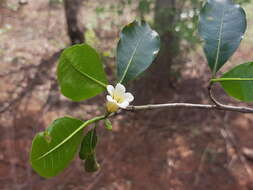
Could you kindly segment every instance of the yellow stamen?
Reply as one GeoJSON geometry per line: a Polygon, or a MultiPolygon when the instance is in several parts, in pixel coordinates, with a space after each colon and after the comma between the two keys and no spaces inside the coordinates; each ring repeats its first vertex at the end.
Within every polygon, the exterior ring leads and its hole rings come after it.
{"type": "Polygon", "coordinates": [[[116,112],[119,108],[119,107],[116,103],[112,102],[107,102],[106,105],[107,110],[109,113],[116,112]]]}

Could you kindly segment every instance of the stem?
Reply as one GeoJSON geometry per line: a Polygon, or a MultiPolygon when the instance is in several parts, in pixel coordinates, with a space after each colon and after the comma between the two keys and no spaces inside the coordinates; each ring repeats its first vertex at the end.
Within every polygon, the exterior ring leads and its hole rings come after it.
{"type": "Polygon", "coordinates": [[[216,79],[211,79],[210,81],[215,83],[215,82],[230,81],[253,81],[253,78],[216,78],[218,79],[214,78],[216,79]]]}
{"type": "Polygon", "coordinates": [[[123,110],[130,111],[147,110],[163,108],[194,108],[199,109],[216,110],[231,111],[235,112],[246,113],[253,113],[253,109],[251,108],[245,107],[241,107],[226,105],[218,103],[215,99],[216,103],[217,104],[200,104],[182,103],[175,103],[157,104],[144,105],[136,106],[129,106],[125,109],[123,110]]]}
{"type": "Polygon", "coordinates": [[[160,108],[177,108],[175,107],[182,108],[189,108],[206,109],[213,109],[217,106],[213,105],[199,104],[183,103],[167,103],[165,104],[151,104],[147,105],[133,106],[128,106],[126,109],[126,110],[131,111],[144,110],[148,110],[160,108]]]}
{"type": "Polygon", "coordinates": [[[248,107],[239,107],[235,106],[225,105],[216,100],[212,94],[212,87],[213,85],[212,80],[208,87],[209,96],[212,101],[215,104],[201,104],[183,103],[175,103],[157,104],[144,105],[136,106],[128,106],[125,110],[129,111],[146,110],[162,108],[195,108],[199,109],[216,110],[230,111],[244,113],[253,113],[253,109],[248,107]]]}
{"type": "MultiPolygon", "coordinates": [[[[194,108],[198,109],[215,110],[230,111],[234,112],[247,113],[253,113],[253,108],[236,106],[227,105],[223,104],[216,100],[212,93],[212,90],[213,82],[219,81],[225,79],[225,80],[228,78],[221,78],[217,79],[212,79],[209,84],[208,89],[209,96],[213,103],[214,104],[202,104],[182,103],[175,103],[155,104],[144,105],[134,106],[129,106],[125,109],[123,109],[123,110],[132,112],[140,110],[147,110],[165,108],[194,108]]],[[[115,115],[110,115],[110,116],[108,117],[113,116],[115,115]]],[[[247,79],[246,77],[244,80],[247,79]]],[[[253,79],[249,79],[252,80],[253,80],[253,79]]],[[[114,114],[116,115],[117,113],[114,114]]]]}

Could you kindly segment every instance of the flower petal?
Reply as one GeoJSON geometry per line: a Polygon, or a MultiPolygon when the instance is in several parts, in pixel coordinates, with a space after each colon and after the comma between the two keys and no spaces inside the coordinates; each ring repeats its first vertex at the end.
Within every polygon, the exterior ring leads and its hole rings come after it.
{"type": "Polygon", "coordinates": [[[116,103],[118,102],[111,97],[113,96],[107,95],[106,97],[107,101],[115,103],[116,103]]]}
{"type": "Polygon", "coordinates": [[[125,93],[124,96],[125,101],[132,102],[134,100],[134,96],[132,94],[128,92],[129,93],[125,93]]]}
{"type": "Polygon", "coordinates": [[[115,88],[115,92],[116,90],[117,94],[121,94],[125,93],[126,89],[125,88],[122,84],[118,83],[115,88]]]}
{"type": "Polygon", "coordinates": [[[112,85],[107,85],[107,90],[110,95],[113,96],[113,93],[115,89],[114,88],[112,85]]]}
{"type": "Polygon", "coordinates": [[[125,109],[129,104],[129,102],[128,101],[124,101],[124,102],[116,104],[119,106],[119,107],[125,109]]]}

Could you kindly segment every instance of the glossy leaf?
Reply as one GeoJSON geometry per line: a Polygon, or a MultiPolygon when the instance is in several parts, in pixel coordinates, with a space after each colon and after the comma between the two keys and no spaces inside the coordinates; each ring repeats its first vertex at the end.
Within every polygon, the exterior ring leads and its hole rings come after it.
{"type": "Polygon", "coordinates": [[[33,168],[36,172],[42,176],[47,178],[55,176],[61,172],[68,166],[70,162],[73,158],[78,148],[81,143],[82,137],[82,132],[85,127],[92,123],[96,122],[105,118],[105,116],[98,116],[84,122],[73,118],[66,117],[60,118],[56,120],[47,128],[45,132],[41,132],[37,134],[33,140],[31,153],[30,154],[30,161],[33,168]]]}
{"type": "Polygon", "coordinates": [[[93,48],[86,44],[82,44],[80,45],[75,45],[65,49],[61,55],[59,63],[57,70],[57,75],[61,90],[62,94],[67,97],[75,101],[79,101],[87,99],[95,96],[104,91],[107,83],[106,77],[104,72],[102,63],[100,58],[97,52],[93,48]]]}
{"type": "Polygon", "coordinates": [[[90,155],[94,154],[96,145],[98,140],[98,138],[96,134],[96,129],[93,129],[89,131],[85,136],[82,141],[81,148],[79,154],[80,159],[84,160],[88,158],[90,155]]]}
{"type": "Polygon", "coordinates": [[[67,117],[63,117],[56,120],[47,128],[45,132],[41,132],[37,134],[33,140],[31,153],[30,154],[30,161],[34,170],[40,175],[47,178],[55,176],[65,169],[69,165],[70,161],[74,158],[76,152],[81,142],[82,136],[82,130],[78,130],[83,123],[82,121],[72,118],[67,117]]]}
{"type": "Polygon", "coordinates": [[[160,46],[160,42],[159,35],[153,30],[150,27],[146,22],[143,21],[139,22],[135,21],[124,27],[120,35],[120,39],[117,48],[117,76],[120,83],[126,83],[131,80],[135,78],[144,71],[148,68],[155,58],[159,51],[160,46]]]}
{"type": "Polygon", "coordinates": [[[240,6],[233,3],[232,0],[208,0],[202,9],[200,13],[199,32],[205,43],[204,46],[204,51],[208,61],[208,63],[212,71],[214,76],[217,71],[225,64],[227,60],[231,57],[238,47],[242,39],[246,29],[246,16],[244,10],[240,6]]]}
{"type": "Polygon", "coordinates": [[[239,100],[246,102],[252,102],[253,100],[253,62],[249,62],[249,63],[242,64],[232,69],[223,75],[221,79],[217,79],[220,80],[224,80],[220,82],[227,94],[239,100]]]}
{"type": "Polygon", "coordinates": [[[99,163],[97,161],[95,153],[91,154],[93,155],[88,156],[85,162],[85,168],[86,172],[96,172],[100,167],[99,163]]]}

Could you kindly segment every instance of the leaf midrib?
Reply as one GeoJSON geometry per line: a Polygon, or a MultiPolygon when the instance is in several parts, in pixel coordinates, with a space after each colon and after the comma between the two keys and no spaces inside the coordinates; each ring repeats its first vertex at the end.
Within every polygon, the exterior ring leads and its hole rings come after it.
{"type": "Polygon", "coordinates": [[[233,81],[253,81],[253,78],[243,78],[237,77],[239,78],[219,78],[211,79],[211,82],[218,82],[233,81]]]}
{"type": "Polygon", "coordinates": [[[78,128],[66,138],[57,145],[47,152],[42,155],[36,159],[34,160],[40,160],[56,150],[57,149],[59,148],[68,141],[75,135],[88,125],[94,122],[101,120],[105,118],[105,116],[99,116],[85,122],[78,128]]]}
{"type": "Polygon", "coordinates": [[[91,76],[88,74],[82,71],[77,68],[76,67],[76,66],[72,64],[72,62],[68,59],[70,58],[65,57],[69,62],[70,64],[74,69],[75,70],[84,76],[100,85],[101,86],[105,88],[106,88],[107,85],[91,76]]]}
{"type": "Polygon", "coordinates": [[[214,66],[212,74],[213,77],[215,77],[218,63],[219,59],[221,44],[221,39],[223,31],[224,20],[225,12],[225,6],[223,5],[222,15],[220,27],[219,33],[218,44],[216,57],[214,66]]]}
{"type": "Polygon", "coordinates": [[[119,84],[120,82],[121,84],[124,79],[127,73],[127,71],[128,71],[130,66],[137,51],[137,49],[138,49],[140,44],[146,35],[149,31],[146,31],[141,37],[138,41],[134,50],[128,63],[126,68],[120,81],[119,80],[119,84]]]}

